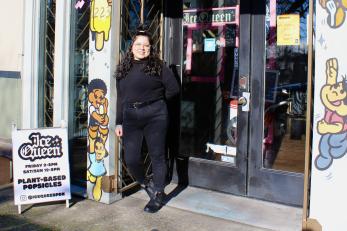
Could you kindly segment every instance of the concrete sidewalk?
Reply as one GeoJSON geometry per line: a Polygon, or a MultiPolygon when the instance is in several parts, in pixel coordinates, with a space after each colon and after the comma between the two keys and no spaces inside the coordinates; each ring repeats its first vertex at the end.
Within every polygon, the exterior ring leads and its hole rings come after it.
{"type": "MultiPolygon", "coordinates": [[[[222,193],[210,190],[193,187],[188,187],[183,190],[175,184],[170,184],[165,189],[168,199],[167,206],[176,208],[196,213],[223,219],[231,221],[272,230],[289,231],[296,231],[301,230],[302,216],[302,208],[284,205],[255,199],[251,198],[222,193]]],[[[131,196],[141,199],[146,200],[148,195],[143,191],[139,191],[131,196]]]]}
{"type": "Polygon", "coordinates": [[[233,230],[238,231],[270,230],[240,223],[224,219],[175,208],[170,205],[171,202],[156,214],[148,214],[143,212],[143,208],[148,201],[141,199],[142,191],[136,196],[130,196],[110,205],[103,204],[80,198],[73,198],[71,208],[65,208],[65,202],[57,202],[23,206],[23,214],[17,215],[17,208],[14,204],[13,199],[13,190],[11,185],[0,189],[0,230],[64,230],[68,231],[81,230],[86,231],[90,230],[97,231],[97,230],[144,231],[201,231],[208,230],[229,231],[233,230]]]}

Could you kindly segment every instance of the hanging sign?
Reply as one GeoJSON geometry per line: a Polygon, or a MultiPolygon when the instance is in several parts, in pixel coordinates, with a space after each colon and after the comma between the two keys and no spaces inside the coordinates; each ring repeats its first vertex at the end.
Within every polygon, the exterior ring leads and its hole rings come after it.
{"type": "Polygon", "coordinates": [[[225,7],[221,8],[199,9],[194,9],[184,10],[183,13],[183,25],[186,26],[194,26],[204,24],[218,25],[233,24],[238,24],[239,16],[239,10],[238,6],[236,7],[225,7]]]}
{"type": "Polygon", "coordinates": [[[287,15],[281,15],[277,16],[277,45],[279,46],[283,46],[300,45],[300,15],[296,14],[289,14],[287,15]]]}
{"type": "Polygon", "coordinates": [[[69,161],[68,155],[67,128],[50,128],[48,129],[22,130],[14,129],[12,133],[13,154],[14,198],[15,205],[39,203],[44,202],[62,200],[67,200],[71,199],[70,186],[69,161]]]}
{"type": "Polygon", "coordinates": [[[316,1],[315,59],[314,82],[314,104],[312,134],[312,162],[310,179],[309,212],[309,219],[316,221],[316,227],[320,226],[323,231],[342,231],[346,230],[347,224],[346,215],[339,211],[347,205],[347,189],[346,185],[347,165],[347,84],[346,76],[347,72],[347,55],[344,48],[346,43],[347,27],[345,20],[345,13],[340,13],[346,11],[346,4],[339,1],[316,1]]]}

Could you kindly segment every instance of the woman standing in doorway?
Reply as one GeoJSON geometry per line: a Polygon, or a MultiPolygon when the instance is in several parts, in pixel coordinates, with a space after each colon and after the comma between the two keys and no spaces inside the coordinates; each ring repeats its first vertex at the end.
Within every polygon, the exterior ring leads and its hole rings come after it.
{"type": "Polygon", "coordinates": [[[133,39],[129,50],[119,65],[115,74],[117,81],[117,104],[116,127],[115,132],[118,137],[122,136],[125,155],[125,161],[131,173],[146,191],[151,199],[143,210],[152,213],[156,212],[163,206],[164,192],[167,170],[165,155],[166,134],[168,125],[168,114],[166,100],[171,98],[179,93],[179,86],[170,69],[166,67],[154,51],[151,36],[146,30],[139,29],[133,39]],[[152,163],[153,180],[146,180],[141,157],[141,150],[143,138],[145,138],[152,163]]]}

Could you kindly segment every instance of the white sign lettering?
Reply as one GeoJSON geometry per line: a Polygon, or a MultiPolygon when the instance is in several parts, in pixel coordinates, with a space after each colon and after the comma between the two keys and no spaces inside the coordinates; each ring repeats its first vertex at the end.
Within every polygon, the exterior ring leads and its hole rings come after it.
{"type": "Polygon", "coordinates": [[[31,140],[31,143],[25,143],[20,146],[18,152],[20,158],[24,160],[28,160],[35,161],[36,159],[55,158],[61,157],[63,155],[62,148],[62,141],[60,137],[56,136],[55,137],[49,136],[43,136],[39,133],[33,133],[29,136],[29,140],[31,140]]]}

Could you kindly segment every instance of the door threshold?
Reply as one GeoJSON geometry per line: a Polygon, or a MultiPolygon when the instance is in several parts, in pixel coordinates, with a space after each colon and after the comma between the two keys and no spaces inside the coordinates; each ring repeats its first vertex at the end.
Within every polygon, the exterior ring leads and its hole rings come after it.
{"type": "MultiPolygon", "coordinates": [[[[302,220],[302,208],[294,207],[250,198],[242,197],[194,187],[188,187],[179,192],[176,187],[176,184],[171,184],[166,187],[165,191],[168,195],[169,200],[166,206],[168,206],[197,213],[241,223],[253,226],[267,229],[288,231],[301,230],[302,220]]],[[[146,193],[142,190],[130,196],[140,199],[148,200],[146,193]]]]}

